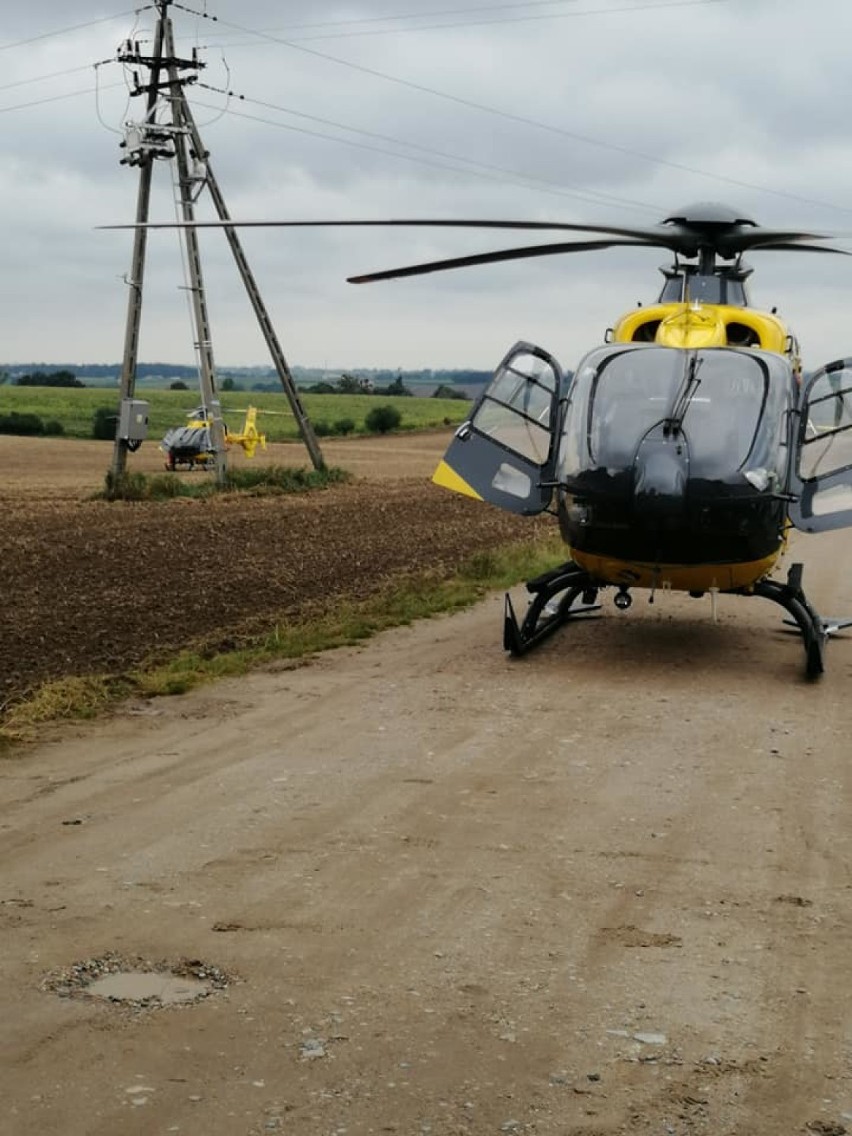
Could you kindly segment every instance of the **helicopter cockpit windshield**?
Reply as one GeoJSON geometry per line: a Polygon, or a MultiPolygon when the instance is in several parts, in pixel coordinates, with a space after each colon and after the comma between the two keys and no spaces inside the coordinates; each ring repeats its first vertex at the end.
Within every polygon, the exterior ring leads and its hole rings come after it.
{"type": "Polygon", "coordinates": [[[686,271],[668,276],[659,297],[658,303],[700,302],[710,304],[724,304],[732,306],[747,306],[745,291],[742,281],[720,274],[707,275],[691,271],[686,271]]]}
{"type": "Polygon", "coordinates": [[[792,399],[788,366],[768,354],[745,354],[727,349],[686,352],[644,345],[621,351],[596,352],[582,363],[573,381],[565,417],[558,479],[569,486],[578,479],[591,491],[597,485],[612,491],[612,479],[632,475],[638,451],[644,440],[657,430],[682,443],[691,481],[705,479],[743,484],[743,472],[754,467],[779,473],[784,469],[779,448],[787,443],[782,434],[783,411],[792,399]]]}

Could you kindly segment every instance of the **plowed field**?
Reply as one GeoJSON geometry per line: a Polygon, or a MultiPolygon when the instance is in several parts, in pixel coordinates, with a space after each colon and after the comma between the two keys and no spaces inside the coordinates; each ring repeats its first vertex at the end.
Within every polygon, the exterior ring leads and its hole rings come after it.
{"type": "MultiPolygon", "coordinates": [[[[354,483],[303,496],[114,504],[90,499],[102,484],[113,453],[109,444],[0,438],[0,505],[6,521],[1,576],[5,598],[0,641],[0,701],[7,704],[46,679],[101,672],[118,673],[153,655],[163,658],[196,640],[231,642],[233,632],[248,624],[258,630],[345,598],[362,598],[398,573],[427,568],[451,571],[476,551],[529,532],[529,524],[433,487],[428,478],[449,438],[442,435],[333,442],[325,447],[326,461],[354,472],[354,483]]],[[[264,459],[276,464],[307,465],[301,446],[273,446],[264,459]]],[[[162,471],[162,458],[154,447],[145,447],[131,458],[131,469],[162,471]]],[[[208,475],[196,472],[179,475],[197,479],[208,475]]]]}

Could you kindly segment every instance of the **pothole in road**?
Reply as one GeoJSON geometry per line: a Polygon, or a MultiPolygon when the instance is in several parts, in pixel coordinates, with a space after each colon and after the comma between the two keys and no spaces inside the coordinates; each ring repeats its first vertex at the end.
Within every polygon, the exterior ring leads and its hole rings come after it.
{"type": "Polygon", "coordinates": [[[85,990],[86,996],[105,998],[111,1001],[124,1002],[158,1002],[164,1005],[183,1004],[196,1001],[209,995],[213,988],[202,980],[186,979],[154,972],[130,971],[110,974],[91,983],[85,990]]]}
{"type": "Polygon", "coordinates": [[[129,958],[111,953],[104,956],[85,960],[49,973],[42,981],[42,987],[60,997],[96,999],[109,1004],[140,1010],[192,1005],[228,987],[234,979],[220,968],[197,959],[180,959],[175,962],[162,961],[156,962],[139,958],[129,958]]]}

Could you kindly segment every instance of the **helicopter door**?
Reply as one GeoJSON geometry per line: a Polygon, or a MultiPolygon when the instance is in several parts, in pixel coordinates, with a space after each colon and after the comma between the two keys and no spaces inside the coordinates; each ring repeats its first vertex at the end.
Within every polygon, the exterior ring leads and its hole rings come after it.
{"type": "Polygon", "coordinates": [[[469,418],[460,427],[433,476],[434,483],[516,513],[531,515],[544,511],[550,503],[555,459],[554,433],[563,378],[559,365],[548,353],[533,345],[520,342],[513,347],[500,364],[492,381],[477,401],[469,418]]]}
{"type": "Polygon", "coordinates": [[[808,532],[818,532],[852,525],[852,357],[832,363],[814,373],[803,392],[794,457],[792,490],[800,496],[790,507],[790,518],[796,527],[808,532]]]}

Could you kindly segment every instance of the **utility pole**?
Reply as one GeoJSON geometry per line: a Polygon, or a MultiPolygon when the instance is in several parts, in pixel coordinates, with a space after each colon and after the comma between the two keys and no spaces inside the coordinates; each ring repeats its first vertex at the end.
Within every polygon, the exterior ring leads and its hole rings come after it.
{"type": "MultiPolygon", "coordinates": [[[[129,290],[122,369],[120,380],[120,395],[122,406],[134,396],[142,305],[145,259],[148,231],[142,225],[148,221],[153,168],[153,159],[140,162],[140,175],[137,196],[136,219],[131,271],[128,283],[129,290]]],[[[146,111],[143,130],[155,124],[158,98],[158,86],[163,54],[163,21],[161,17],[157,22],[153,55],[150,62],[151,82],[147,90],[146,111]]],[[[117,426],[111,471],[113,488],[117,487],[125,472],[128,448],[117,426]]],[[[127,47],[131,51],[133,46],[128,40],[127,47]]]]}
{"type": "MultiPolygon", "coordinates": [[[[128,42],[118,61],[149,69],[150,81],[144,85],[135,71],[133,95],[147,94],[144,123],[127,125],[125,164],[140,166],[140,176],[135,232],[120,390],[122,408],[133,405],[137,363],[147,237],[153,166],[157,158],[176,161],[188,269],[202,400],[208,416],[217,483],[223,485],[227,478],[225,432],[217,390],[210,323],[206,304],[197,229],[191,224],[195,219],[195,204],[206,185],[221,221],[231,221],[224,198],[210,168],[208,157],[184,91],[193,79],[180,73],[202,68],[194,52],[192,60],[180,60],[175,53],[173,26],[167,10],[174,0],[155,0],[157,19],[152,56],[142,55],[138,43],[128,42]],[[171,121],[159,123],[156,116],[165,91],[171,121]]],[[[325,469],[325,461],[234,226],[224,227],[231,250],[300,433],[315,469],[325,469]]],[[[117,428],[112,468],[113,485],[117,485],[126,469],[126,451],[133,447],[117,428]]]]}
{"type": "MultiPolygon", "coordinates": [[[[226,224],[224,231],[277,372],[303,440],[316,469],[325,469],[325,463],[315,433],[299,396],[297,388],[288,364],[235,228],[226,224]]],[[[196,159],[204,161],[206,168],[206,184],[221,221],[227,222],[231,220],[226,204],[210,165],[208,152],[204,150],[202,141],[188,104],[184,98],[182,109],[196,159]]]]}
{"type": "Polygon", "coordinates": [[[190,227],[195,218],[190,159],[188,152],[188,129],[185,117],[184,81],[180,77],[175,53],[172,23],[168,17],[162,20],[165,26],[165,50],[168,57],[167,70],[169,79],[176,162],[183,221],[191,224],[184,231],[196,341],[202,399],[208,418],[217,486],[224,486],[227,480],[226,441],[220,401],[217,394],[211,332],[204,288],[197,228],[190,227]]]}

